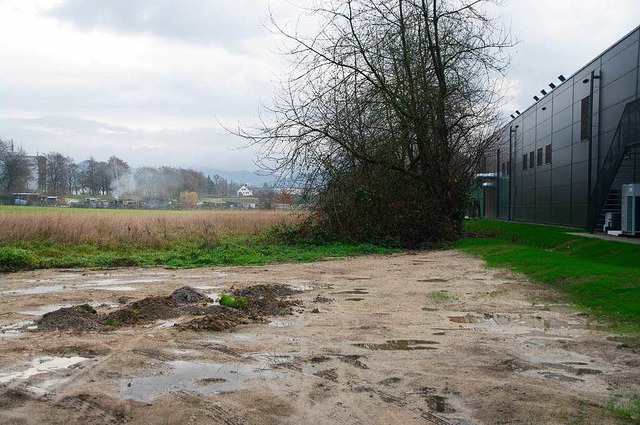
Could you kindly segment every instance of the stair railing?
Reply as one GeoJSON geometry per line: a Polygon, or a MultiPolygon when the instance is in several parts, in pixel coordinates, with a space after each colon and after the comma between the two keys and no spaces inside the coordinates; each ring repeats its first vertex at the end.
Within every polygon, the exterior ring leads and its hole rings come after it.
{"type": "Polygon", "coordinates": [[[594,187],[591,193],[587,216],[587,229],[590,233],[594,232],[596,225],[621,164],[624,159],[627,148],[636,143],[640,142],[640,99],[631,102],[626,105],[618,125],[607,155],[598,173],[598,178],[594,187]]]}

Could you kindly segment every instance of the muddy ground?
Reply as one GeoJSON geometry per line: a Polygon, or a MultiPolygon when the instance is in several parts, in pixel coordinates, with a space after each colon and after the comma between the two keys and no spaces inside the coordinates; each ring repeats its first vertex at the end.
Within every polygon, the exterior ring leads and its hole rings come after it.
{"type": "Polygon", "coordinates": [[[0,275],[0,424],[130,423],[135,424],[372,424],[617,423],[603,407],[613,397],[637,392],[640,387],[640,351],[623,343],[588,316],[562,304],[562,297],[508,271],[485,268],[478,259],[453,251],[336,260],[317,263],[244,268],[175,270],[149,269],[37,271],[0,275]],[[263,319],[240,320],[225,331],[197,330],[184,324],[205,317],[184,313],[175,318],[143,321],[131,325],[101,326],[92,330],[34,329],[34,322],[48,311],[88,303],[103,317],[121,317],[119,311],[148,296],[167,296],[186,284],[212,297],[258,284],[283,284],[300,291],[281,300],[300,302],[263,319]]]}

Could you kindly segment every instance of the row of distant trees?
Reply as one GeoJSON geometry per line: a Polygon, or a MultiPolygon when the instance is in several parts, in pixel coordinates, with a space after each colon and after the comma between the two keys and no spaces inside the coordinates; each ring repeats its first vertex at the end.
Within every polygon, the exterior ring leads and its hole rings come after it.
{"type": "Polygon", "coordinates": [[[218,175],[206,176],[201,172],[190,169],[171,167],[142,167],[134,169],[125,161],[113,155],[106,161],[99,161],[92,157],[82,162],[77,162],[72,158],[57,152],[51,152],[42,155],[30,156],[21,148],[14,146],[13,141],[0,140],[0,194],[6,194],[35,191],[57,196],[69,194],[85,194],[99,196],[110,195],[118,197],[129,195],[151,198],[171,198],[176,199],[184,192],[194,192],[201,196],[209,195],[224,196],[236,193],[242,184],[224,179],[218,175]]]}

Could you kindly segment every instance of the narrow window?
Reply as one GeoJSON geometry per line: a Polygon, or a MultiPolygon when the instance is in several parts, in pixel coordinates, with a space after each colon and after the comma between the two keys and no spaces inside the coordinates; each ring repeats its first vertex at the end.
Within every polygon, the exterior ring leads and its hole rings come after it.
{"type": "Polygon", "coordinates": [[[588,140],[589,136],[589,130],[591,125],[590,108],[590,97],[588,96],[581,100],[581,116],[580,139],[581,141],[588,140]]]}
{"type": "Polygon", "coordinates": [[[536,152],[532,151],[529,154],[529,168],[532,169],[535,167],[535,153],[536,152]]]}
{"type": "Polygon", "coordinates": [[[510,170],[511,166],[510,161],[507,161],[506,166],[506,174],[509,175],[510,175],[510,170]]]}
{"type": "Polygon", "coordinates": [[[502,175],[506,175],[506,163],[502,163],[502,175]]]}
{"type": "Polygon", "coordinates": [[[545,146],[545,164],[551,164],[552,156],[552,151],[551,144],[549,144],[545,146]]]}
{"type": "Polygon", "coordinates": [[[522,158],[522,167],[523,171],[526,171],[527,169],[528,162],[528,158],[527,154],[524,154],[522,158]]]}
{"type": "Polygon", "coordinates": [[[538,148],[537,151],[537,166],[542,166],[543,164],[543,148],[538,148]]]}

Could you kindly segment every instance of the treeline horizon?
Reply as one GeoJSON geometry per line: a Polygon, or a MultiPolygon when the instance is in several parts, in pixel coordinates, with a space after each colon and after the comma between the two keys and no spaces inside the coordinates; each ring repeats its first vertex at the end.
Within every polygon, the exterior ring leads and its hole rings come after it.
{"type": "Polygon", "coordinates": [[[54,151],[38,155],[29,155],[21,148],[16,148],[11,140],[0,139],[0,194],[7,195],[14,193],[39,192],[54,196],[85,194],[99,196],[113,196],[117,198],[129,195],[147,198],[179,198],[181,192],[196,192],[201,197],[209,195],[216,196],[235,195],[237,191],[244,183],[235,182],[216,174],[211,176],[190,168],[166,166],[144,166],[136,168],[132,167],[125,161],[115,156],[110,156],[107,161],[98,161],[92,156],[88,159],[78,162],[73,158],[54,151]]]}

